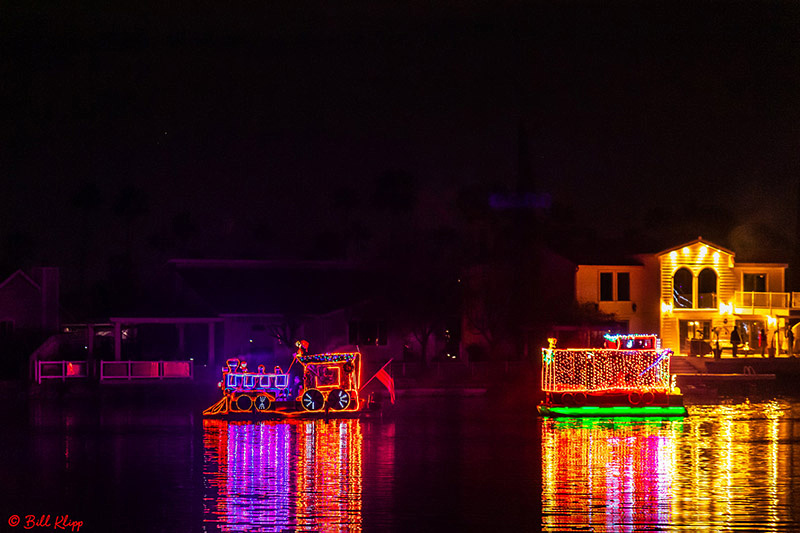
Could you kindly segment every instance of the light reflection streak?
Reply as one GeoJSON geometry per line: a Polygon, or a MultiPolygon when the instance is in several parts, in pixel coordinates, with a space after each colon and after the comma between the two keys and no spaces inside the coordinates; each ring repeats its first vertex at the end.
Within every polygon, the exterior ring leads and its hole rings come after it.
{"type": "Polygon", "coordinates": [[[634,531],[654,527],[666,531],[686,531],[694,529],[771,531],[791,529],[797,525],[791,511],[791,455],[785,442],[793,433],[793,419],[786,404],[772,401],[767,403],[692,407],[688,418],[677,420],[613,419],[545,419],[542,424],[542,530],[547,531],[591,530],[598,531],[634,531]]]}
{"type": "Polygon", "coordinates": [[[204,509],[206,529],[255,532],[301,529],[319,531],[362,531],[362,428],[359,420],[309,421],[292,421],[247,423],[216,420],[204,420],[205,459],[204,464],[204,509]]]}

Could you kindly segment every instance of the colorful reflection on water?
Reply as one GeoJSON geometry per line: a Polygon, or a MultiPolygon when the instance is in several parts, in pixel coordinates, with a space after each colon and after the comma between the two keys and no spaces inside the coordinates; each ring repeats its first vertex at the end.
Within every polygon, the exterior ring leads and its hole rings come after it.
{"type": "Polygon", "coordinates": [[[362,531],[362,424],[359,420],[260,422],[255,423],[204,420],[204,521],[208,530],[256,532],[294,530],[333,531],[362,531]]]}
{"type": "Polygon", "coordinates": [[[667,420],[621,419],[545,419],[542,424],[542,524],[545,531],[591,530],[596,531],[678,531],[701,530],[726,531],[736,530],[751,531],[799,530],[792,491],[798,488],[794,456],[798,426],[789,404],[772,401],[767,403],[691,407],[689,418],[667,420]]]}

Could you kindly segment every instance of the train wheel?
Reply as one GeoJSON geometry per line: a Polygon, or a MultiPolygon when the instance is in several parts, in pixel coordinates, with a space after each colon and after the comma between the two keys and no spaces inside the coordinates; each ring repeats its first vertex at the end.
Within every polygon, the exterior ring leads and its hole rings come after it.
{"type": "Polygon", "coordinates": [[[301,404],[306,411],[319,411],[324,407],[325,399],[322,393],[316,389],[309,389],[304,392],[301,399],[301,404]]]}
{"type": "Polygon", "coordinates": [[[251,397],[247,395],[240,395],[236,400],[236,407],[238,411],[243,412],[250,412],[253,406],[253,402],[251,397]]]}
{"type": "Polygon", "coordinates": [[[255,407],[256,411],[263,412],[268,411],[271,406],[271,401],[269,396],[264,395],[260,395],[255,398],[255,407]]]}
{"type": "Polygon", "coordinates": [[[333,389],[330,393],[327,399],[328,404],[332,410],[344,410],[350,405],[351,401],[351,395],[343,389],[333,389]]]}

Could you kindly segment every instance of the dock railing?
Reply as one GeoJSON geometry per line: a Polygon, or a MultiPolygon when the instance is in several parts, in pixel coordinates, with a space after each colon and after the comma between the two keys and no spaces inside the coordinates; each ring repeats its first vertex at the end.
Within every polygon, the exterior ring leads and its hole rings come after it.
{"type": "Polygon", "coordinates": [[[89,378],[87,361],[43,361],[39,360],[36,365],[36,381],[41,384],[42,380],[53,379],[59,379],[63,381],[76,378],[89,378]]]}
{"type": "Polygon", "coordinates": [[[533,368],[533,363],[528,361],[482,361],[478,362],[434,361],[423,364],[417,361],[393,361],[391,366],[393,378],[413,379],[423,377],[428,377],[456,382],[471,381],[485,381],[502,380],[533,368]]]}
{"type": "Polygon", "coordinates": [[[165,361],[101,361],[100,376],[100,381],[117,380],[156,379],[193,379],[193,366],[192,361],[165,361]]]}

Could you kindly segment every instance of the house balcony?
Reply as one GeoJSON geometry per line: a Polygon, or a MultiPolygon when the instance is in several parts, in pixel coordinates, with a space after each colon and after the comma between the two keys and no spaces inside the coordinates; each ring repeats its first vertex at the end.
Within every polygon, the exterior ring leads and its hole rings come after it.
{"type": "Polygon", "coordinates": [[[735,314],[752,315],[788,314],[789,309],[800,309],[800,293],[774,292],[757,292],[735,291],[734,296],[734,310],[735,314]]]}

